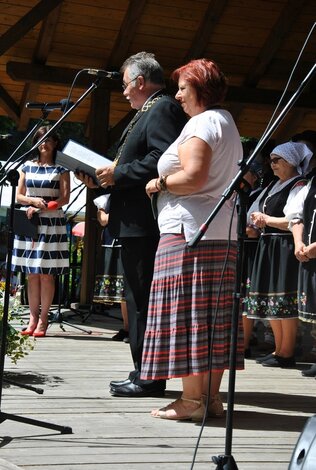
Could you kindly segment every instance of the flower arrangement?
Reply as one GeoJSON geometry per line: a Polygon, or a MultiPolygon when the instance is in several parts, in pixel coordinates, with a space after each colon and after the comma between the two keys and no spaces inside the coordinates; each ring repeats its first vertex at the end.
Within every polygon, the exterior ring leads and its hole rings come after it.
{"type": "MultiPolygon", "coordinates": [[[[27,336],[23,336],[9,323],[14,320],[22,325],[24,324],[22,317],[23,309],[20,300],[20,287],[10,293],[9,306],[6,345],[6,354],[15,365],[18,360],[28,355],[30,351],[34,349],[34,339],[27,336]]],[[[2,339],[2,321],[4,310],[5,281],[0,281],[0,346],[2,339]]]]}

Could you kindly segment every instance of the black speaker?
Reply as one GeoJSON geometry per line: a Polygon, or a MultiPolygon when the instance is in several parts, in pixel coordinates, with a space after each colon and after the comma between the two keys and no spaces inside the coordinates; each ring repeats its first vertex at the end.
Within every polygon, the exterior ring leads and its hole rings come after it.
{"type": "Polygon", "coordinates": [[[316,470],[316,415],[309,418],[306,423],[295,447],[290,464],[288,470],[316,470]]]}

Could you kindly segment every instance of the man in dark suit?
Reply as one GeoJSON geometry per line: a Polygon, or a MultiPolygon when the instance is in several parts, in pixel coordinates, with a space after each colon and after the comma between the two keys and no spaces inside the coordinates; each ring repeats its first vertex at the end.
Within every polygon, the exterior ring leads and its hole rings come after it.
{"type": "Polygon", "coordinates": [[[122,66],[121,71],[123,75],[123,94],[130,103],[131,107],[138,110],[136,114],[121,136],[116,157],[113,165],[96,169],[96,175],[101,186],[111,190],[108,229],[113,238],[118,238],[122,247],[121,255],[124,272],[125,292],[128,314],[130,345],[134,365],[134,369],[126,380],[110,382],[110,393],[114,396],[125,396],[129,397],[163,395],[166,384],[164,380],[154,381],[144,381],[140,379],[141,362],[149,296],[153,272],[154,259],[159,237],[157,224],[153,216],[151,202],[145,191],[146,182],[158,176],[157,163],[160,156],[178,136],[187,120],[180,105],[171,97],[166,94],[163,71],[153,54],[141,52],[128,58],[122,66]]]}

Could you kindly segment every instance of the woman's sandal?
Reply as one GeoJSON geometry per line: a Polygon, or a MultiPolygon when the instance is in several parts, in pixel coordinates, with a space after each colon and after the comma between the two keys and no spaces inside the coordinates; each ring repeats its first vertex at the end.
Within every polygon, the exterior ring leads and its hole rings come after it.
{"type": "Polygon", "coordinates": [[[200,400],[195,400],[182,397],[174,402],[171,403],[164,408],[152,410],[151,416],[157,418],[173,420],[183,420],[202,421],[204,416],[205,411],[205,407],[204,403],[200,400]],[[190,412],[185,406],[184,406],[183,402],[189,402],[198,406],[190,412]]]}
{"type": "MultiPolygon", "coordinates": [[[[208,412],[208,417],[218,418],[222,418],[225,414],[222,400],[220,395],[219,393],[212,396],[210,396],[209,400],[207,414],[208,412]]],[[[207,398],[207,395],[202,395],[202,401],[206,407],[207,398]]]]}

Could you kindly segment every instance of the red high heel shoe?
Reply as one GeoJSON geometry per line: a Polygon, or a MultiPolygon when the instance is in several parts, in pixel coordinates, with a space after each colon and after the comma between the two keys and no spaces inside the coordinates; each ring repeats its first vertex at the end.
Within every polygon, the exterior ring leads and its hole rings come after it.
{"type": "Polygon", "coordinates": [[[33,337],[44,337],[46,336],[47,326],[43,328],[43,326],[42,324],[40,328],[38,331],[36,327],[36,329],[33,333],[33,337]]]}
{"type": "Polygon", "coordinates": [[[35,331],[34,330],[33,337],[45,337],[46,335],[46,328],[45,330],[35,331]]]}
{"type": "Polygon", "coordinates": [[[32,336],[36,328],[36,326],[32,329],[28,329],[28,328],[24,330],[20,331],[20,334],[24,336],[32,336]]]}

